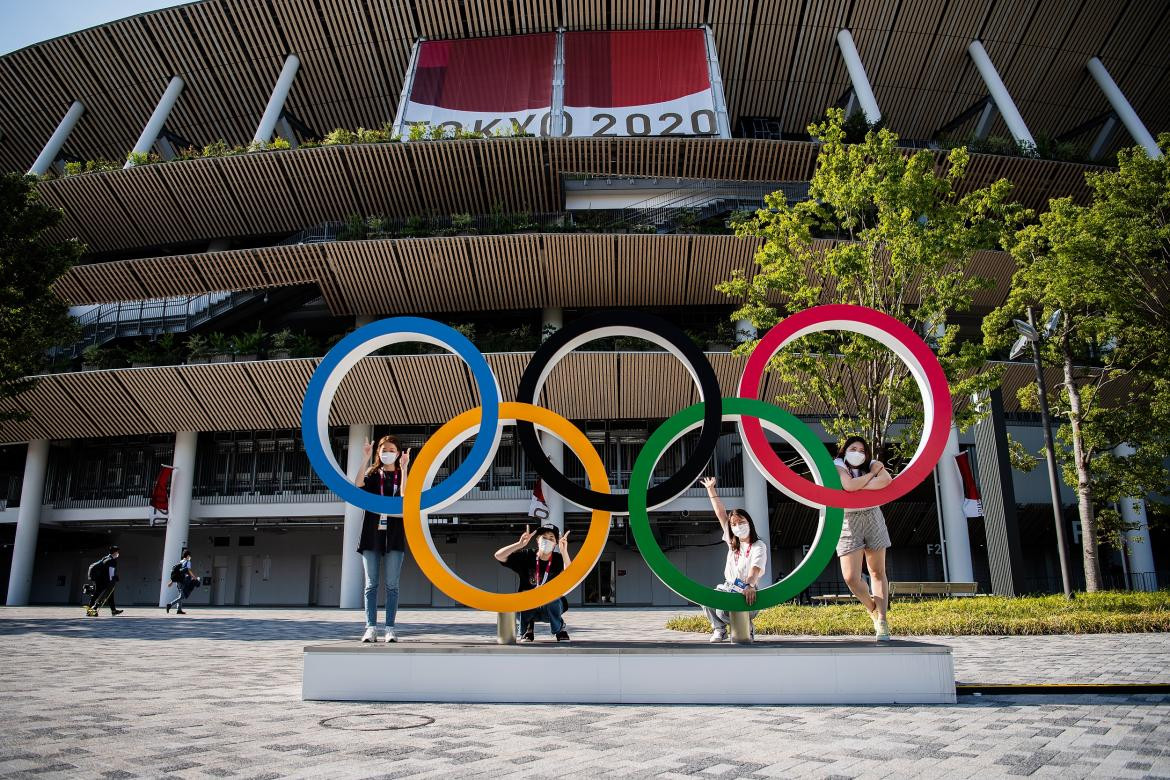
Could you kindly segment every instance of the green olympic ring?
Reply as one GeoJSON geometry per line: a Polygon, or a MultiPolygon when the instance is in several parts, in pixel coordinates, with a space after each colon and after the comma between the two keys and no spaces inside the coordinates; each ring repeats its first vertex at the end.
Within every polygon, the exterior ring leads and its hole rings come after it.
{"type": "MultiPolygon", "coordinates": [[[[674,592],[694,603],[716,609],[732,611],[754,611],[777,605],[796,597],[815,580],[829,563],[842,533],[844,509],[836,507],[822,507],[817,534],[809,553],[787,577],[759,591],[755,603],[749,607],[742,594],[719,591],[689,579],[667,557],[654,538],[648,518],[647,492],[654,469],[665,450],[685,433],[702,422],[704,403],[700,402],[679,412],[667,420],[650,436],[633,465],[629,485],[629,521],[640,553],[655,575],[674,592]]],[[[758,400],[726,397],[721,400],[723,418],[752,417],[770,423],[804,455],[810,457],[822,484],[838,490],[841,486],[839,474],[823,444],[809,427],[788,411],[758,400]]],[[[752,467],[745,456],[745,468],[752,467]]]]}

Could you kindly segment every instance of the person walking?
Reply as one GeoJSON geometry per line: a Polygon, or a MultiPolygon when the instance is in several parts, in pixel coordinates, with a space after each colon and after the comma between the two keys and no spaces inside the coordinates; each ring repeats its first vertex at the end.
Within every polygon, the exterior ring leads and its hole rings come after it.
{"type": "Polygon", "coordinates": [[[177,607],[176,614],[186,614],[182,607],[183,600],[189,597],[194,588],[199,586],[199,579],[191,569],[192,561],[192,555],[189,549],[184,548],[181,555],[180,561],[173,566],[171,572],[171,581],[168,586],[173,584],[177,589],[177,596],[165,606],[168,615],[173,607],[177,607]]]}

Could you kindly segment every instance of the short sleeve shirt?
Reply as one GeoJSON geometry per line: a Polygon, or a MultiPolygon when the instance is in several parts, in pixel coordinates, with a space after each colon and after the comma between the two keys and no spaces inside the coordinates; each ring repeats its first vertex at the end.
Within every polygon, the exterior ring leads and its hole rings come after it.
{"type": "Polygon", "coordinates": [[[767,558],[767,544],[762,540],[758,540],[746,550],[742,541],[738,551],[731,549],[729,532],[724,532],[722,539],[729,546],[725,563],[724,576],[726,584],[732,584],[737,578],[746,582],[753,567],[759,567],[762,572],[766,568],[767,558]]]}
{"type": "Polygon", "coordinates": [[[563,571],[563,560],[559,553],[554,551],[548,561],[539,561],[539,568],[536,551],[530,548],[511,553],[505,561],[501,562],[504,566],[516,572],[519,578],[518,592],[527,591],[555,577],[563,571]],[[536,582],[539,576],[540,582],[536,582]]]}

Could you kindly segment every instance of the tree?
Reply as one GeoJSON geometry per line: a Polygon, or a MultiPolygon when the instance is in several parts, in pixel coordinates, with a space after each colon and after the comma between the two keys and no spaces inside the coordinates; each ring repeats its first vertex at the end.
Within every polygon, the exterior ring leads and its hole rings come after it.
{"type": "MultiPolygon", "coordinates": [[[[1055,199],[1036,223],[1019,229],[1010,246],[1018,267],[1006,302],[984,321],[985,346],[1001,350],[1016,335],[1010,319],[1025,317],[1029,306],[1046,322],[1058,308],[1062,312],[1042,346],[1042,363],[1060,369],[1061,380],[1049,389],[1052,416],[1061,422],[1056,437],[1064,482],[1076,490],[1087,591],[1102,588],[1098,544],[1103,541],[1120,548],[1124,527],[1117,506],[1128,497],[1170,493],[1170,474],[1162,464],[1170,441],[1170,255],[1170,166],[1165,156],[1150,159],[1140,147],[1118,154],[1119,170],[1087,175],[1092,194],[1089,205],[1076,205],[1070,198],[1055,199]],[[1121,458],[1114,451],[1119,444],[1130,444],[1137,452],[1121,458]]],[[[1038,409],[1038,388],[1034,383],[1019,390],[1024,408],[1038,409]]],[[[1162,149],[1170,148],[1169,133],[1161,138],[1162,149]]]]}
{"type": "MultiPolygon", "coordinates": [[[[85,250],[77,240],[50,242],[43,235],[63,219],[62,211],[41,203],[32,177],[11,173],[0,177],[0,399],[10,399],[29,389],[33,383],[28,377],[42,371],[48,348],[75,340],[77,330],[64,302],[51,291],[51,285],[74,264],[85,250]]],[[[18,419],[23,416],[14,410],[0,411],[0,420],[18,419]]]]}
{"type": "MultiPolygon", "coordinates": [[[[848,145],[842,111],[829,110],[826,121],[810,126],[809,132],[822,142],[807,200],[789,207],[782,192],[767,197],[765,208],[737,224],[737,234],[764,240],[754,259],[759,269],[752,277],[737,272],[717,289],[744,302],[732,319],[749,319],[756,328],[770,328],[787,313],[824,303],[852,303],[876,309],[904,322],[935,346],[951,385],[957,419],[964,428],[977,414],[967,401],[972,393],[996,384],[996,372],[984,370],[985,354],[981,341],[960,340],[958,326],[946,323],[948,313],[968,310],[975,292],[991,284],[965,270],[973,252],[998,246],[1006,230],[1025,215],[1009,198],[1012,185],[1005,180],[960,194],[969,159],[965,149],[953,149],[942,161],[926,149],[911,154],[897,146],[898,137],[886,129],[870,130],[860,144],[848,145]]],[[[769,364],[788,387],[776,400],[787,407],[824,405],[830,416],[822,422],[828,432],[838,438],[857,433],[868,438],[876,450],[904,456],[912,453],[922,425],[921,401],[914,382],[896,355],[872,340],[854,333],[809,335],[788,346],[769,364]],[[890,432],[899,421],[910,422],[896,437],[890,432]]]]}

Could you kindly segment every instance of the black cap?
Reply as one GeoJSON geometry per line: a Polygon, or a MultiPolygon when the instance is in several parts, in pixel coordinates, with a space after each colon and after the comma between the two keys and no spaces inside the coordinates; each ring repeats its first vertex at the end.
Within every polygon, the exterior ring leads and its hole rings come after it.
{"type": "Polygon", "coordinates": [[[551,525],[540,526],[533,534],[533,538],[547,533],[552,533],[555,541],[559,541],[560,535],[559,529],[555,526],[551,525]]]}
{"type": "Polygon", "coordinates": [[[109,553],[113,554],[111,553],[119,552],[119,547],[116,545],[111,545],[109,548],[109,553]]]}

